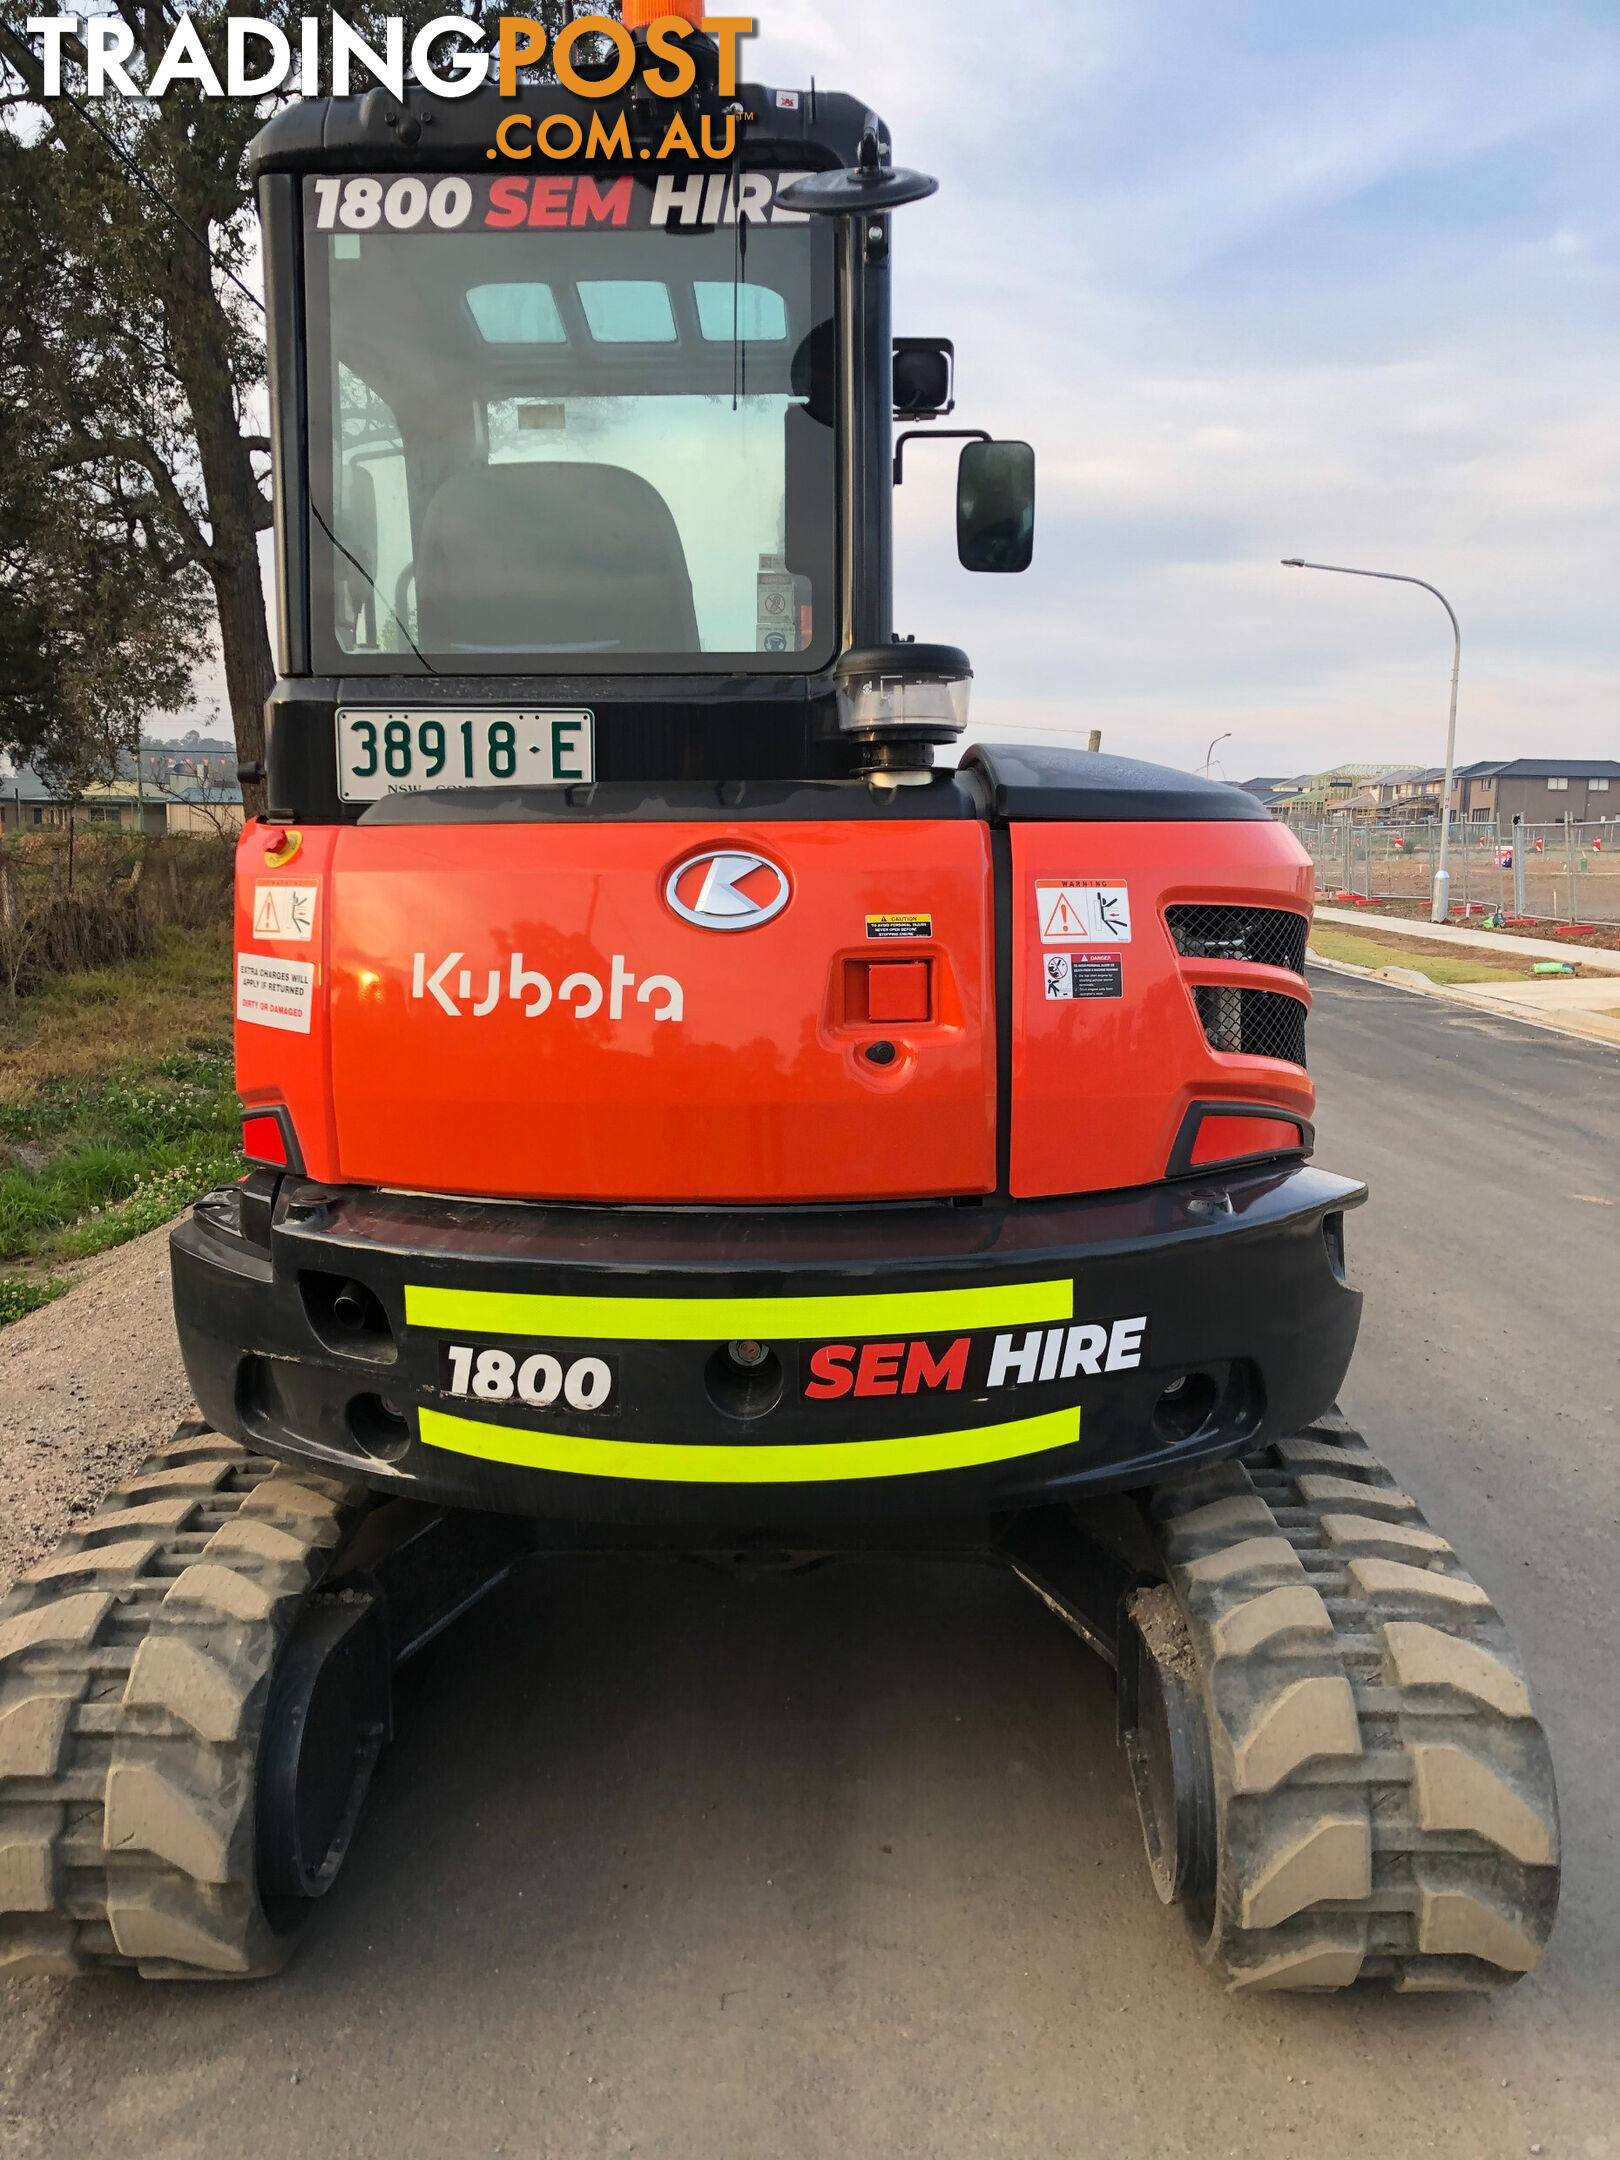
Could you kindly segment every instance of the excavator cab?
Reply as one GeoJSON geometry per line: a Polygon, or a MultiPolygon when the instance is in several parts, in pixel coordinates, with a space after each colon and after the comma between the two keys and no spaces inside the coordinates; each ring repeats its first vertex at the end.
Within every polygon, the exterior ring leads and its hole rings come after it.
{"type": "Polygon", "coordinates": [[[739,115],[699,77],[685,139],[733,143],[727,157],[668,162],[651,151],[666,119],[634,91],[592,104],[556,87],[523,91],[517,115],[482,97],[427,113],[431,133],[376,91],[318,127],[308,105],[278,115],[255,145],[273,310],[282,679],[269,709],[268,764],[276,819],[351,823],[368,804],[414,792],[699,779],[800,781],[877,774],[915,785],[965,724],[972,668],[955,648],[897,643],[892,608],[893,425],[973,438],[961,456],[958,533],[963,564],[992,572],[1027,569],[1034,547],[1034,456],[1027,446],[934,426],[953,411],[953,352],[948,340],[891,337],[888,264],[895,210],[935,185],[893,169],[883,123],[847,96],[758,92],[739,115]],[[533,147],[580,137],[608,153],[560,164],[533,147]]]}
{"type": "Polygon", "coordinates": [[[668,97],[635,70],[658,26],[635,32],[628,73],[440,100],[418,90],[289,105],[254,143],[268,280],[281,671],[267,714],[269,816],[242,834],[236,900],[236,1044],[249,1175],[201,1199],[172,1239],[177,1332],[204,1424],[188,1428],[0,1606],[0,1881],[27,1886],[25,1918],[0,1917],[0,1968],[251,1975],[276,1969],[341,1864],[393,1714],[392,1675],[524,1555],[578,1549],[819,1552],[926,1546],[1008,1565],[1118,1673],[1121,1731],[1154,1880],[1216,1972],[1239,1989],[1496,1985],[1537,1962],[1556,1902],[1556,1817],[1545,1747],[1501,1621],[1335,1405],[1360,1320],[1344,1228],[1364,1189],[1312,1163],[1308,856],[1251,796],[1154,765],[1044,744],[969,743],[968,656],[894,634],[891,511],[910,436],[960,436],[959,555],[991,575],[1027,569],[1033,549],[1033,452],[954,427],[951,346],[892,334],[890,251],[930,181],[894,165],[886,127],[859,99],[727,81],[716,50],[668,97]]]}

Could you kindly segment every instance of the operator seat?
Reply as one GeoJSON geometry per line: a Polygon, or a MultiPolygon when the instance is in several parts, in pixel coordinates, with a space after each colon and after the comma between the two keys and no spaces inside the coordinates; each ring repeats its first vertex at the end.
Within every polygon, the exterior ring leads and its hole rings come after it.
{"type": "Polygon", "coordinates": [[[632,471],[602,463],[534,462],[466,467],[450,476],[431,498],[424,518],[416,569],[420,642],[428,652],[582,652],[695,653],[701,650],[689,569],[675,517],[655,487],[632,471]]]}

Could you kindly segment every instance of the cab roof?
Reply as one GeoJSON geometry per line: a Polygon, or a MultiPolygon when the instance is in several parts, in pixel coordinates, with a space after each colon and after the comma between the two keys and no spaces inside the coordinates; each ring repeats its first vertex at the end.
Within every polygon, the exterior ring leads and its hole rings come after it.
{"type": "MultiPolygon", "coordinates": [[[[528,173],[549,169],[547,159],[490,160],[497,127],[508,115],[524,114],[538,124],[552,114],[567,114],[587,130],[594,115],[611,134],[620,113],[627,115],[638,155],[596,159],[590,169],[605,171],[729,170],[731,159],[673,157],[656,166],[638,156],[652,130],[656,141],[678,109],[698,142],[700,112],[723,117],[724,107],[715,95],[673,105],[630,92],[595,101],[553,85],[522,86],[515,98],[503,99],[491,83],[466,98],[448,101],[412,86],[401,100],[380,85],[357,97],[301,99],[279,110],[253,139],[247,156],[252,180],[274,173],[368,171],[460,171],[528,173]]],[[[887,127],[861,100],[839,93],[782,90],[748,82],[739,85],[741,152],[745,166],[820,171],[855,165],[864,133],[875,131],[882,145],[890,144],[887,127]]]]}

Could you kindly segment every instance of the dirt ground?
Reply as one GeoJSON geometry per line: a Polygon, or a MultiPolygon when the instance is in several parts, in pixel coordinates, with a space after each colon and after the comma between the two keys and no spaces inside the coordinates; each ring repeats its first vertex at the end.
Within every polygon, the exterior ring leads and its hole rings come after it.
{"type": "MultiPolygon", "coordinates": [[[[1511,923],[1511,935],[1543,939],[1554,948],[1558,957],[1576,960],[1582,948],[1620,951],[1620,855],[1616,854],[1613,877],[1603,890],[1614,897],[1599,897],[1596,904],[1582,909],[1582,920],[1591,926],[1588,934],[1577,937],[1568,933],[1569,913],[1566,906],[1561,920],[1554,914],[1549,896],[1528,895],[1528,906],[1540,913],[1511,923]]],[[[1344,899],[1330,877],[1318,894],[1319,905],[1355,905],[1372,924],[1381,914],[1407,921],[1427,919],[1430,894],[1426,884],[1400,894],[1383,894],[1371,905],[1353,895],[1344,899]]],[[[1459,886],[1453,886],[1453,921],[1460,928],[1471,919],[1478,928],[1480,917],[1465,917],[1466,897],[1459,886]]],[[[1482,895],[1488,906],[1511,907],[1511,893],[1499,904],[1493,895],[1482,895]]]]}
{"type": "Polygon", "coordinates": [[[0,1330],[0,1593],[79,1516],[87,1515],[108,1487],[194,1411],[175,1340],[170,1303],[167,1227],[89,1262],[69,1296],[0,1330]]]}

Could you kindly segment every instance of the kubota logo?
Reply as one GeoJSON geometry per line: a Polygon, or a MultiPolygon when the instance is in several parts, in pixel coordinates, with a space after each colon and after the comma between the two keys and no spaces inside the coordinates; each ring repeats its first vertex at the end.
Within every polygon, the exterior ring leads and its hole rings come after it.
{"type": "Polygon", "coordinates": [[[724,932],[750,930],[770,922],[784,911],[792,895],[787,875],[772,861],[753,853],[717,849],[683,861],[669,877],[665,890],[666,901],[678,916],[697,927],[724,932]]]}
{"type": "Polygon", "coordinates": [[[679,1022],[684,1019],[684,990],[672,976],[656,975],[640,980],[626,966],[623,956],[613,955],[607,986],[595,974],[581,971],[569,975],[555,989],[546,974],[526,968],[524,954],[514,953],[506,970],[498,966],[476,972],[463,965],[465,954],[452,953],[430,971],[427,953],[413,955],[413,1001],[433,1000],[449,1017],[490,1017],[505,999],[520,1005],[526,1018],[539,1019],[556,1006],[570,1005],[577,1020],[589,1020],[607,1007],[610,1021],[624,1018],[626,995],[632,991],[636,1002],[653,1006],[653,1020],[679,1022]]]}

